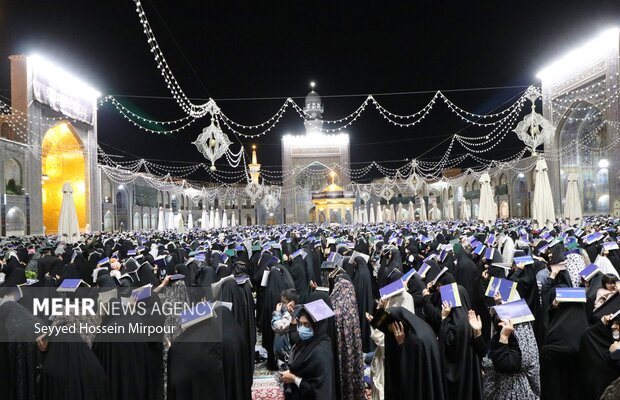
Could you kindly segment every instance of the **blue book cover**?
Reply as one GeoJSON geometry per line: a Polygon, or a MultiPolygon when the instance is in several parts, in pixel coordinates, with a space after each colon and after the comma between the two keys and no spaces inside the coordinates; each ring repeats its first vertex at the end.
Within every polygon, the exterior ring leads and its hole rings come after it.
{"type": "Polygon", "coordinates": [[[601,270],[600,269],[596,264],[591,264],[587,266],[583,269],[583,270],[579,272],[579,274],[584,280],[588,281],[601,270]]]}
{"type": "Polygon", "coordinates": [[[495,277],[491,277],[489,283],[485,292],[485,296],[493,298],[498,293],[499,293],[503,301],[508,302],[515,299],[517,292],[517,283],[506,279],[495,277]]]}
{"type": "Polygon", "coordinates": [[[153,262],[153,263],[159,267],[163,267],[162,268],[166,266],[166,257],[165,255],[161,255],[161,256],[156,257],[153,262]]]}
{"type": "Polygon", "coordinates": [[[488,260],[492,261],[494,255],[495,249],[491,247],[490,247],[486,249],[484,258],[487,260],[488,260]]]}
{"type": "Polygon", "coordinates": [[[599,232],[595,232],[586,236],[584,241],[588,244],[590,244],[602,239],[603,238],[603,234],[599,232]]]}
{"type": "Polygon", "coordinates": [[[182,329],[186,329],[200,322],[215,316],[211,304],[208,302],[199,302],[192,308],[184,312],[180,316],[180,321],[182,329]]]}
{"type": "Polygon", "coordinates": [[[449,303],[450,307],[454,308],[457,307],[461,307],[462,305],[458,289],[458,285],[455,283],[453,283],[448,285],[444,285],[439,288],[441,297],[442,303],[445,301],[449,303]]]}
{"type": "Polygon", "coordinates": [[[608,251],[614,250],[618,250],[619,248],[618,243],[616,242],[606,242],[604,243],[603,244],[603,248],[608,251]]]}
{"type": "Polygon", "coordinates": [[[302,249],[300,249],[291,254],[290,258],[293,259],[299,256],[301,256],[304,260],[306,255],[306,254],[304,250],[302,249]]]}
{"type": "Polygon", "coordinates": [[[575,302],[586,303],[586,292],[585,288],[556,288],[556,299],[558,303],[571,302],[575,302]]]}
{"type": "Polygon", "coordinates": [[[431,268],[429,264],[423,263],[421,267],[417,271],[419,275],[423,278],[425,278],[426,275],[430,268],[431,268]]]}
{"type": "Polygon", "coordinates": [[[353,260],[357,257],[362,257],[366,262],[367,264],[369,261],[369,257],[371,257],[367,254],[361,253],[362,252],[353,251],[353,252],[351,255],[351,260],[353,260]]]}
{"type": "Polygon", "coordinates": [[[410,270],[401,277],[401,279],[404,285],[406,285],[413,275],[413,274],[417,273],[415,269],[413,268],[410,269],[410,270]]]}
{"type": "Polygon", "coordinates": [[[514,257],[513,259],[513,263],[516,265],[522,264],[526,265],[530,264],[534,264],[534,261],[532,257],[530,256],[523,256],[519,257],[514,257]]]}
{"type": "Polygon", "coordinates": [[[481,255],[485,252],[486,248],[483,244],[479,243],[473,251],[476,254],[480,256],[481,255]]]}
{"type": "Polygon", "coordinates": [[[63,281],[57,289],[58,292],[75,292],[80,285],[83,284],[87,286],[89,286],[87,284],[80,279],[64,279],[63,281]]]}
{"type": "Polygon", "coordinates": [[[135,302],[143,300],[149,298],[151,295],[152,284],[148,284],[137,288],[131,291],[131,300],[132,298],[135,302]]]}
{"type": "Polygon", "coordinates": [[[397,280],[379,289],[381,299],[386,299],[394,296],[400,293],[404,292],[405,288],[403,281],[401,279],[397,279],[397,280]]]}
{"type": "Polygon", "coordinates": [[[250,282],[250,286],[251,286],[251,282],[248,275],[238,275],[240,276],[235,276],[235,280],[238,286],[239,285],[243,285],[247,282],[250,282]]]}
{"type": "Polygon", "coordinates": [[[490,234],[485,241],[485,244],[492,246],[495,242],[495,236],[494,234],[490,234]]]}
{"type": "Polygon", "coordinates": [[[535,319],[524,298],[516,301],[506,303],[492,307],[492,309],[497,315],[501,320],[511,320],[512,324],[517,324],[532,321],[536,320],[535,319]]]}
{"type": "Polygon", "coordinates": [[[434,253],[432,253],[426,257],[423,261],[424,262],[430,261],[431,260],[435,258],[436,258],[436,254],[434,253]]]}

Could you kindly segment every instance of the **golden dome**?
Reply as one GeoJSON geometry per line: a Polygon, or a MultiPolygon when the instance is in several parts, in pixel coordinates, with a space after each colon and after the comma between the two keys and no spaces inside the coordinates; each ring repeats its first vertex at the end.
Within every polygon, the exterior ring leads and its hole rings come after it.
{"type": "Polygon", "coordinates": [[[334,183],[331,183],[331,184],[324,188],[321,192],[333,192],[344,191],[344,189],[334,183]]]}

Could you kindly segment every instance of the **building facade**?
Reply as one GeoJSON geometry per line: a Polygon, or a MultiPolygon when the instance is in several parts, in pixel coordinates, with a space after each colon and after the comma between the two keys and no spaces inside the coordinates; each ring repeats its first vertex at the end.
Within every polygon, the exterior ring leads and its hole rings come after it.
{"type": "Polygon", "coordinates": [[[98,94],[84,83],[40,58],[16,55],[9,57],[11,65],[11,106],[3,105],[4,112],[0,119],[0,154],[2,158],[0,168],[2,204],[0,215],[1,235],[56,233],[62,198],[62,185],[67,181],[72,183],[80,230],[99,230],[101,217],[99,176],[97,168],[97,138],[96,103],[98,94]]]}
{"type": "Polygon", "coordinates": [[[542,82],[543,104],[543,115],[556,127],[555,134],[544,144],[545,152],[552,156],[547,159],[551,188],[554,195],[554,204],[558,215],[563,212],[563,202],[566,194],[568,173],[577,173],[584,215],[612,214],[620,217],[620,153],[618,149],[620,110],[618,105],[619,85],[619,50],[620,36],[618,28],[603,33],[580,48],[553,63],[539,74],[542,82]]]}
{"type": "Polygon", "coordinates": [[[315,214],[312,199],[312,193],[319,191],[325,187],[325,169],[332,170],[336,175],[335,184],[346,187],[350,182],[348,175],[350,164],[349,137],[347,133],[331,134],[325,134],[320,131],[324,123],[321,119],[324,109],[320,96],[313,89],[305,98],[304,112],[306,116],[304,135],[283,135],[282,140],[282,151],[283,191],[282,204],[284,211],[286,223],[302,223],[311,221],[315,214]]]}

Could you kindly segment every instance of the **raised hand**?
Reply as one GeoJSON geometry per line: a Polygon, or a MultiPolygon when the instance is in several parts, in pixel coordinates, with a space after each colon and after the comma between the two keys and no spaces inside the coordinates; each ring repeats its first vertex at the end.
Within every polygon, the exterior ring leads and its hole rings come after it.
{"type": "Polygon", "coordinates": [[[477,337],[481,335],[482,325],[482,323],[480,317],[472,310],[468,310],[468,320],[471,327],[474,332],[476,338],[477,337]]]}
{"type": "Polygon", "coordinates": [[[451,307],[449,303],[450,302],[444,301],[442,303],[442,307],[441,314],[442,320],[448,317],[451,311],[451,307]]]}

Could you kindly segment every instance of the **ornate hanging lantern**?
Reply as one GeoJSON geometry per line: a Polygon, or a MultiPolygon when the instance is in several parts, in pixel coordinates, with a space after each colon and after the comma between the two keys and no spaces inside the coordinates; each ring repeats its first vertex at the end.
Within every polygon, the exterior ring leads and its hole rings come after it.
{"type": "Polygon", "coordinates": [[[245,189],[244,188],[245,193],[249,196],[253,204],[254,203],[255,203],[257,198],[262,194],[265,189],[264,189],[263,185],[259,184],[255,182],[249,182],[245,189]]]}
{"type": "Polygon", "coordinates": [[[552,124],[540,114],[537,113],[535,109],[535,102],[541,95],[539,89],[530,86],[526,92],[525,96],[531,103],[531,113],[526,116],[523,120],[518,123],[517,127],[513,130],[517,135],[520,140],[524,142],[529,149],[533,156],[537,156],[536,148],[552,137],[555,131],[552,124]]]}
{"type": "Polygon", "coordinates": [[[207,158],[211,163],[210,170],[215,172],[216,168],[214,164],[216,160],[223,156],[227,152],[229,147],[232,143],[227,136],[221,129],[217,123],[216,119],[212,116],[211,121],[211,125],[203,129],[202,133],[198,137],[193,143],[206,159],[207,158]]]}

